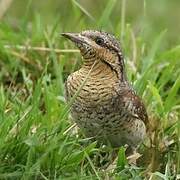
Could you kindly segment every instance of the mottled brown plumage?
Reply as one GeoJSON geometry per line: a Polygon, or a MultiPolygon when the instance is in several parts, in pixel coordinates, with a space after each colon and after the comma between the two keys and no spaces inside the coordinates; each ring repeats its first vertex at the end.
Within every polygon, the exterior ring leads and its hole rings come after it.
{"type": "Polygon", "coordinates": [[[77,71],[69,75],[66,83],[67,101],[75,95],[76,96],[71,108],[71,113],[74,120],[83,131],[87,137],[93,137],[99,141],[109,143],[114,147],[118,147],[127,144],[133,148],[136,148],[138,144],[142,141],[146,134],[146,127],[148,119],[145,108],[141,100],[137,95],[127,80],[125,71],[124,60],[119,44],[115,37],[105,32],[89,30],[81,33],[63,33],[62,35],[75,43],[78,48],[79,48],[84,61],[82,67],[77,71]]]}

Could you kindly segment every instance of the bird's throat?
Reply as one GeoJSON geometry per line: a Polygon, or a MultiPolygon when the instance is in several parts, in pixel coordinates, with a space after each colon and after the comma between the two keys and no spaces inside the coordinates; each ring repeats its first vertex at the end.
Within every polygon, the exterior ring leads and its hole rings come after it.
{"type": "Polygon", "coordinates": [[[109,80],[109,77],[117,78],[117,80],[119,76],[116,71],[112,68],[112,66],[107,63],[105,63],[107,62],[99,59],[95,60],[97,61],[84,61],[84,62],[80,70],[82,72],[85,74],[88,74],[89,71],[91,71],[90,76],[97,78],[99,77],[100,78],[106,78],[106,76],[109,80]]]}

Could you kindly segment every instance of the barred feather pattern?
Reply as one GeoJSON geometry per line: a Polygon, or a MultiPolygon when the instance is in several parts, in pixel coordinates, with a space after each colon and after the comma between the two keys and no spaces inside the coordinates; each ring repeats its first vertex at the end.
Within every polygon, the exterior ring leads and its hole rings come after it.
{"type": "MultiPolygon", "coordinates": [[[[147,115],[143,104],[139,98],[132,89],[127,82],[120,82],[116,75],[111,70],[107,65],[97,64],[95,68],[88,78],[86,83],[77,96],[71,108],[71,113],[74,120],[81,129],[82,129],[86,136],[93,137],[102,141],[106,143],[110,143],[114,147],[118,147],[125,144],[135,147],[142,141],[146,134],[147,115]]],[[[67,82],[67,89],[68,99],[72,98],[77,91],[80,86],[85,79],[89,69],[84,65],[79,71],[75,72],[68,77],[67,82]]]]}

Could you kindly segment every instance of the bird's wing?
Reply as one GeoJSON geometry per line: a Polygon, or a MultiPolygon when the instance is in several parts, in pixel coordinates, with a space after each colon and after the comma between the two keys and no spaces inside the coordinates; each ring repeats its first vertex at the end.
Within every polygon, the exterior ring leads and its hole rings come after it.
{"type": "Polygon", "coordinates": [[[144,105],[141,99],[136,95],[133,97],[132,103],[134,108],[134,113],[137,117],[137,118],[142,120],[145,124],[146,126],[148,123],[148,117],[145,106],[144,105]]]}
{"type": "Polygon", "coordinates": [[[139,119],[143,121],[146,124],[144,125],[148,125],[148,117],[145,106],[144,105],[142,101],[131,88],[130,90],[126,91],[125,92],[123,95],[121,100],[124,105],[124,110],[128,113],[134,117],[139,119]]]}
{"type": "Polygon", "coordinates": [[[67,79],[65,82],[65,98],[67,102],[69,98],[69,96],[67,84],[67,79]]]}

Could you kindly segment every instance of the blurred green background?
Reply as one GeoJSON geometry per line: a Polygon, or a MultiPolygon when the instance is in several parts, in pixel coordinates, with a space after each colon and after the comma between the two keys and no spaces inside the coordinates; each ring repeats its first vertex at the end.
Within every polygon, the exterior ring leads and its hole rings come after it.
{"type": "MultiPolygon", "coordinates": [[[[37,1],[33,0],[14,0],[6,14],[5,21],[14,25],[18,26],[21,21],[27,18],[29,22],[29,26],[31,26],[31,22],[33,18],[37,18],[37,13],[41,19],[42,23],[46,26],[50,26],[55,20],[61,24],[62,29],[58,31],[79,31],[83,29],[91,29],[89,28],[103,29],[107,30],[111,32],[116,32],[118,27],[117,26],[121,20],[121,9],[122,1],[117,1],[113,5],[113,1],[103,0],[81,0],[77,1],[89,14],[92,18],[82,15],[85,13],[81,10],[82,14],[77,14],[78,5],[72,0],[41,0],[37,1]],[[113,10],[108,20],[104,22],[102,19],[102,15],[108,3],[112,4],[113,10]],[[99,23],[100,20],[103,23],[99,23]]],[[[180,4],[180,0],[128,0],[126,2],[126,16],[125,20],[127,24],[131,24],[136,33],[143,31],[146,38],[154,36],[159,33],[163,30],[167,30],[168,46],[173,44],[177,44],[180,40],[179,32],[180,30],[180,10],[179,12],[180,4]]],[[[120,32],[120,26],[119,28],[119,34],[120,32]]]]}

